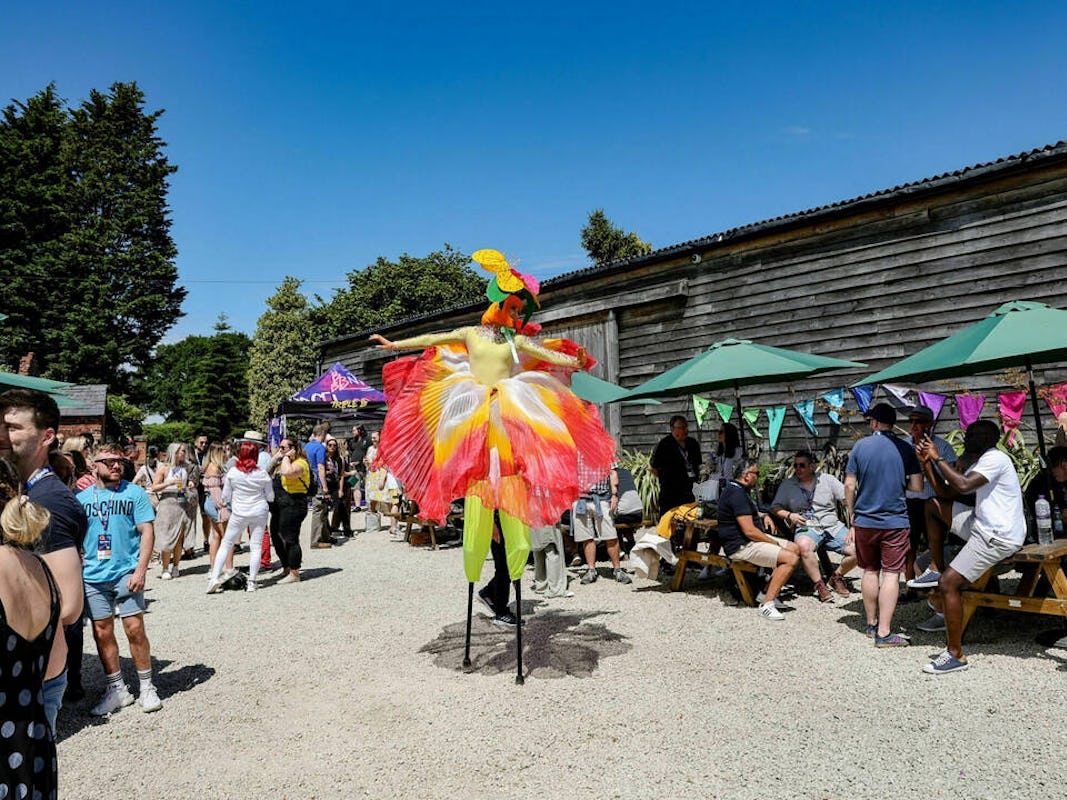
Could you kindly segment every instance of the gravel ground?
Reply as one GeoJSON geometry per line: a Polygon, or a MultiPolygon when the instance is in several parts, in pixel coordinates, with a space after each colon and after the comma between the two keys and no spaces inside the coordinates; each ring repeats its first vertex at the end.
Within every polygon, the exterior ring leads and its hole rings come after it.
{"type": "MultiPolygon", "coordinates": [[[[330,550],[305,551],[306,582],[205,596],[206,556],[196,557],[177,581],[159,582],[156,567],[149,578],[147,627],[164,710],[147,716],[136,704],[100,721],[85,714],[104,687],[91,635],[86,638],[86,701],[61,712],[59,754],[62,796],[77,798],[453,798],[937,798],[1066,797],[1064,703],[1067,650],[1042,650],[1032,639],[1052,618],[981,611],[968,632],[969,672],[937,678],[921,675],[921,666],[943,646],[938,635],[913,632],[927,612],[922,602],[901,606],[896,620],[914,636],[913,647],[878,651],[864,635],[858,595],[830,606],[800,596],[784,622],[771,623],[733,602],[722,580],[700,585],[692,575],[684,592],[670,593],[657,581],[616,584],[605,567],[593,586],[571,585],[576,597],[543,601],[524,584],[526,684],[514,685],[514,637],[475,614],[473,672],[466,675],[461,664],[466,593],[459,548],[414,548],[372,532],[330,550]]],[[[136,692],[136,677],[121,633],[124,673],[136,692]]]]}

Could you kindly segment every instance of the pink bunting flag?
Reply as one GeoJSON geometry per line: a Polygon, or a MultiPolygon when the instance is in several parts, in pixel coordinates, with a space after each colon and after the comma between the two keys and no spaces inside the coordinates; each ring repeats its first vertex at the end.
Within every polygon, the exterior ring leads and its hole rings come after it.
{"type": "Polygon", "coordinates": [[[937,420],[942,409],[947,399],[944,395],[919,391],[918,394],[920,404],[924,405],[932,410],[935,420],[937,420]]]}
{"type": "Polygon", "coordinates": [[[1009,445],[1014,437],[1014,432],[1018,428],[1027,396],[1024,391],[1002,394],[998,395],[999,409],[1005,431],[1010,432],[1008,441],[1009,445]]]}
{"type": "Polygon", "coordinates": [[[961,428],[965,429],[979,418],[985,403],[985,397],[982,395],[972,395],[960,394],[955,397],[961,428]]]}
{"type": "Polygon", "coordinates": [[[1058,418],[1062,413],[1067,412],[1067,382],[1047,387],[1045,398],[1054,416],[1058,418]]]}

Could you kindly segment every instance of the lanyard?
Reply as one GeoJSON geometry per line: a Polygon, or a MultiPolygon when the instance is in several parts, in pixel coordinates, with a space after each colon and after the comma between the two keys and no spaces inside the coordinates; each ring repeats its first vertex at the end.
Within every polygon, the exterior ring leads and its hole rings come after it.
{"type": "Polygon", "coordinates": [[[109,524],[111,509],[111,500],[116,492],[111,491],[109,498],[105,499],[104,503],[99,502],[98,486],[94,485],[93,490],[93,500],[97,510],[98,517],[105,532],[106,532],[109,524]]]}
{"type": "Polygon", "coordinates": [[[46,466],[38,469],[27,479],[26,484],[27,492],[31,489],[43,478],[50,474],[53,474],[53,470],[50,467],[46,466]]]}

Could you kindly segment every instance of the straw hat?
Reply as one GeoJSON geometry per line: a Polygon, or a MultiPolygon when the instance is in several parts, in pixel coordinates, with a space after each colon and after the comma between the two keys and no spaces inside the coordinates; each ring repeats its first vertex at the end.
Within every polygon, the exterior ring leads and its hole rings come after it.
{"type": "Polygon", "coordinates": [[[253,430],[247,430],[244,434],[238,441],[243,442],[248,442],[256,444],[260,446],[267,446],[267,441],[263,434],[253,430]]]}

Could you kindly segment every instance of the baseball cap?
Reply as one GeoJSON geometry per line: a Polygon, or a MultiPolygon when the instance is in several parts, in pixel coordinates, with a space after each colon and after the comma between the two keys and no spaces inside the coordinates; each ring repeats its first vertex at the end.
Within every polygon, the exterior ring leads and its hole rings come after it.
{"type": "Polygon", "coordinates": [[[870,407],[864,416],[873,419],[882,424],[893,425],[896,423],[897,415],[895,409],[887,403],[882,402],[870,407]]]}
{"type": "Polygon", "coordinates": [[[934,421],[934,414],[931,408],[924,405],[916,405],[909,411],[909,419],[917,419],[921,421],[930,422],[934,421]]]}

